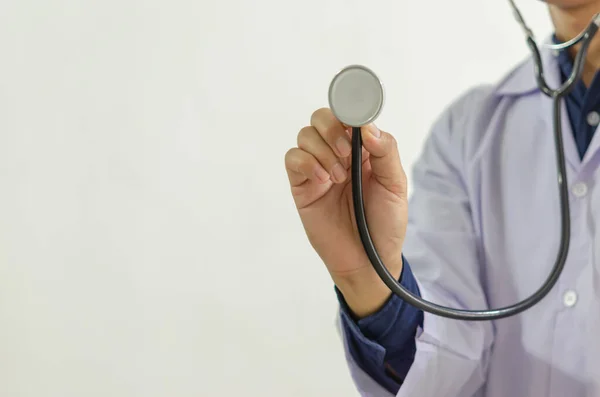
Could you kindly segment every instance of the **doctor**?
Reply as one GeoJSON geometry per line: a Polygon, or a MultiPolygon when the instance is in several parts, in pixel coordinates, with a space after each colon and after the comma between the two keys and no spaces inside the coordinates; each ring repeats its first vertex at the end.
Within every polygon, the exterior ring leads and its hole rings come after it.
{"type": "MultiPolygon", "coordinates": [[[[330,272],[340,304],[340,324],[349,367],[358,391],[364,396],[457,397],[559,397],[600,396],[600,134],[594,134],[600,122],[600,34],[591,44],[582,80],[564,103],[563,126],[571,208],[571,244],[565,270],[552,292],[535,307],[517,316],[493,322],[465,322],[427,315],[392,296],[370,265],[354,225],[349,171],[350,135],[327,108],[315,111],[308,127],[300,130],[296,145],[284,157],[293,197],[309,240],[330,272]]],[[[430,301],[457,308],[482,309],[506,306],[526,298],[542,284],[554,263],[560,236],[559,203],[552,123],[552,101],[537,88],[531,58],[518,65],[494,86],[473,87],[449,106],[436,120],[414,169],[413,195],[408,201],[406,179],[394,137],[372,125],[363,128],[366,214],[375,245],[391,273],[406,287],[430,301]]],[[[549,9],[555,28],[555,41],[565,41],[578,35],[600,9],[600,0],[549,0],[549,9]]],[[[556,88],[570,73],[576,48],[556,54],[545,50],[543,60],[549,85],[556,88]]]]}

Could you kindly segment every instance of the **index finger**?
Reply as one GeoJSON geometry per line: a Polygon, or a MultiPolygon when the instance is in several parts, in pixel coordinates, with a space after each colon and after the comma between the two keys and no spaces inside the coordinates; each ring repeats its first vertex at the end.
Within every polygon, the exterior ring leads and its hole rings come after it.
{"type": "Polygon", "coordinates": [[[338,157],[343,158],[348,157],[351,153],[351,141],[347,131],[348,128],[338,120],[330,109],[326,108],[321,108],[314,112],[311,117],[311,125],[316,129],[326,142],[332,149],[338,157]]]}

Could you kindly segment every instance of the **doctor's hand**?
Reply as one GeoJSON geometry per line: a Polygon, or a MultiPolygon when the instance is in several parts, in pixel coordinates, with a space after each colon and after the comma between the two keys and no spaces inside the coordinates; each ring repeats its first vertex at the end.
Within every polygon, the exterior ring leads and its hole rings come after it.
{"type": "MultiPolygon", "coordinates": [[[[298,134],[296,147],[287,152],[285,162],[293,197],[306,233],[311,244],[325,264],[334,282],[343,295],[351,310],[360,318],[374,313],[384,305],[391,293],[372,267],[362,245],[355,223],[352,194],[351,173],[351,129],[341,124],[329,109],[323,108],[312,114],[310,126],[304,127],[298,134]]],[[[402,247],[406,231],[408,208],[406,175],[401,164],[395,139],[389,134],[371,125],[362,128],[363,150],[363,186],[366,216],[374,244],[383,262],[394,277],[398,280],[402,269],[402,247]]]]}

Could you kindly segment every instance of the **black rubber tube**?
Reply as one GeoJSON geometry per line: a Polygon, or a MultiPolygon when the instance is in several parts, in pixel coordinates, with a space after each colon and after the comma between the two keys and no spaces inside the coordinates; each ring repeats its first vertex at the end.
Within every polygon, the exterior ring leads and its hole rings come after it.
{"type": "Polygon", "coordinates": [[[378,254],[371,237],[365,213],[362,182],[362,142],[361,129],[357,127],[352,128],[352,188],[355,218],[360,237],[366,253],[372,265],[379,276],[392,292],[409,304],[423,311],[439,316],[458,320],[479,321],[495,320],[516,315],[530,308],[539,302],[552,290],[559,278],[564,268],[568,254],[570,241],[570,215],[568,186],[562,134],[561,99],[570,92],[581,78],[584,62],[591,40],[599,28],[595,24],[591,24],[583,40],[582,47],[576,58],[572,75],[559,89],[553,90],[549,88],[543,75],[543,67],[539,51],[534,41],[529,38],[528,44],[533,54],[535,67],[535,73],[540,89],[553,100],[553,114],[556,161],[560,200],[561,230],[561,239],[555,263],[550,274],[542,286],[529,297],[510,306],[495,309],[473,310],[456,309],[427,301],[413,294],[402,286],[389,272],[378,254]]]}

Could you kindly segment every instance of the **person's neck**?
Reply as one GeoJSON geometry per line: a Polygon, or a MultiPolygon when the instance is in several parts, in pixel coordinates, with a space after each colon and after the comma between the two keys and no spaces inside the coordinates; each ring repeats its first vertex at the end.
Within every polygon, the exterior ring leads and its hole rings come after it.
{"type": "MultiPolygon", "coordinates": [[[[557,6],[550,6],[550,14],[555,27],[555,34],[560,41],[567,41],[575,37],[582,31],[587,28],[593,17],[596,13],[600,12],[600,5],[596,4],[569,8],[560,8],[557,6]]],[[[586,86],[590,85],[596,73],[600,68],[600,33],[593,40],[589,48],[585,62],[582,79],[586,86]]],[[[569,50],[571,57],[575,57],[581,46],[579,45],[573,47],[569,50]]]]}

